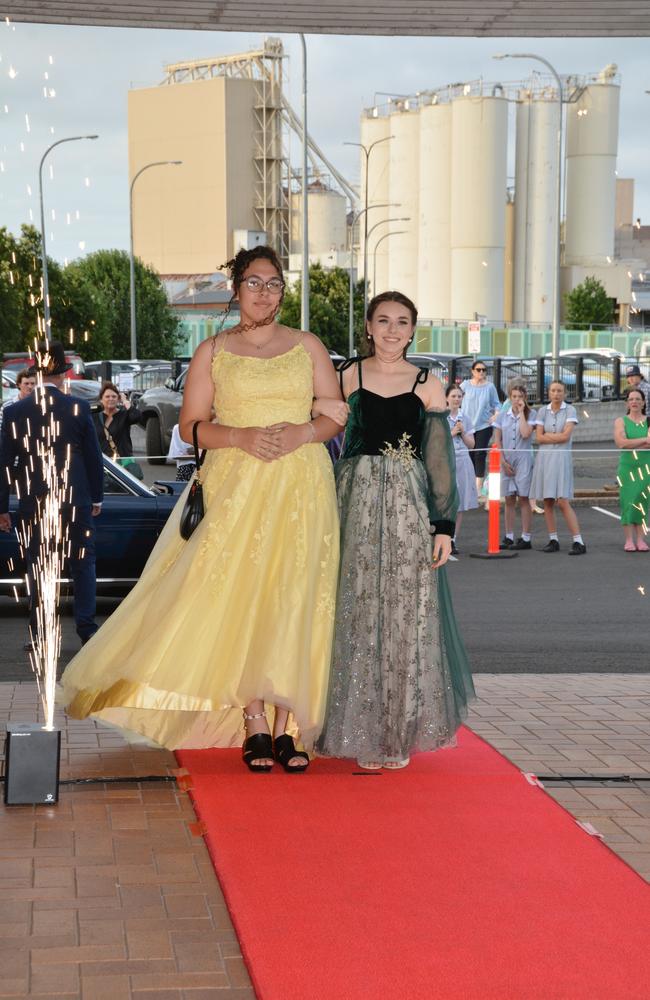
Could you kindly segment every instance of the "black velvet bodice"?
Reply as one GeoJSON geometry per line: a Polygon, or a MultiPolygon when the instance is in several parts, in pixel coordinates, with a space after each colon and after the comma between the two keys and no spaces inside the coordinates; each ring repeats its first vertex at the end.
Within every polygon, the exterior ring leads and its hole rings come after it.
{"type": "Polygon", "coordinates": [[[415,391],[416,385],[426,379],[426,369],[418,371],[411,391],[388,397],[384,397],[363,387],[361,371],[362,365],[358,362],[359,388],[353,391],[348,398],[350,409],[342,458],[350,458],[360,454],[374,455],[383,454],[389,444],[396,449],[404,434],[409,435],[409,444],[419,459],[420,455],[424,423],[425,406],[415,391]]]}

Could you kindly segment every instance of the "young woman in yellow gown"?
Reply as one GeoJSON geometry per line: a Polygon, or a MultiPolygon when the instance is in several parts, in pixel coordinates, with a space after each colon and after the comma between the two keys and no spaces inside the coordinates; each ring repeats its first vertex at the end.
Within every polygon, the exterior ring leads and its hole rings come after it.
{"type": "Polygon", "coordinates": [[[338,522],[332,465],[324,445],[341,428],[325,415],[311,419],[313,396],[336,396],[339,387],[327,350],[313,334],[292,330],[276,322],[284,287],[280,263],[271,247],[240,251],[230,265],[234,291],[242,313],[239,326],[199,345],[189,368],[179,424],[182,438],[188,441],[197,420],[199,445],[207,450],[202,472],[206,515],[187,542],[178,533],[184,495],[168,521],[136,587],[67,668],[62,679],[64,704],[74,719],[91,716],[141,734],[170,749],[244,745],[244,760],[252,770],[269,770],[276,759],[288,770],[304,770],[308,762],[285,731],[288,726],[309,751],[322,727],[329,671],[338,563],[338,522]],[[274,719],[267,721],[267,711],[274,707],[274,719]]]}

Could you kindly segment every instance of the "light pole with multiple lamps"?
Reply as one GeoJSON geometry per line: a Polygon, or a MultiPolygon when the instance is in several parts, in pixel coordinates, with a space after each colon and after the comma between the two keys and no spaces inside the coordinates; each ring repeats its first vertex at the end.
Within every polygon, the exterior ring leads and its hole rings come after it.
{"type": "MultiPolygon", "coordinates": [[[[363,313],[365,317],[367,305],[368,282],[367,277],[368,251],[368,211],[369,207],[368,202],[369,194],[368,190],[369,176],[369,166],[370,156],[374,148],[379,144],[393,139],[394,135],[389,135],[378,139],[374,141],[367,146],[363,143],[351,142],[344,142],[343,145],[354,146],[360,148],[363,152],[365,156],[365,164],[364,209],[362,210],[365,214],[364,231],[364,308],[363,313]]],[[[357,218],[362,214],[358,213],[357,218]]]]}
{"type": "Polygon", "coordinates": [[[135,290],[135,272],[133,211],[133,192],[135,183],[142,173],[151,168],[159,166],[176,165],[181,165],[183,161],[173,160],[175,161],[157,161],[146,164],[135,174],[130,184],[129,197],[130,246],[130,336],[131,356],[134,361],[137,357],[136,303],[135,290]]]}
{"type": "MultiPolygon", "coordinates": [[[[373,225],[368,231],[368,242],[372,234],[379,226],[396,222],[404,222],[411,221],[410,217],[395,217],[381,220],[373,225]]],[[[373,275],[372,290],[373,296],[377,294],[376,281],[376,249],[381,240],[380,238],[375,245],[375,248],[373,252],[373,275]]]]}
{"type": "MultiPolygon", "coordinates": [[[[366,235],[367,233],[367,219],[369,210],[378,208],[399,207],[398,203],[383,203],[375,205],[367,206],[357,212],[352,219],[349,228],[349,356],[352,357],[354,353],[354,316],[353,293],[353,251],[354,228],[362,215],[364,215],[366,220],[366,235]]],[[[366,277],[367,273],[367,265],[364,275],[364,303],[363,316],[365,322],[365,316],[367,305],[367,281],[366,277]]],[[[367,253],[367,234],[364,249],[367,253]]]]}
{"type": "MultiPolygon", "coordinates": [[[[407,232],[406,230],[400,230],[396,231],[390,231],[382,235],[376,242],[373,253],[373,290],[374,292],[376,281],[376,260],[377,250],[380,244],[385,240],[393,236],[403,234],[407,232]]],[[[388,221],[398,221],[396,220],[385,220],[388,221]]]]}
{"type": "Polygon", "coordinates": [[[42,272],[44,319],[44,339],[50,339],[51,329],[51,322],[49,296],[49,288],[46,243],[44,207],[42,176],[42,170],[44,162],[49,153],[57,146],[68,142],[84,140],[96,140],[99,135],[83,135],[60,139],[49,146],[45,151],[40,161],[39,168],[39,191],[41,226],[42,272]]]}
{"type": "Polygon", "coordinates": [[[543,57],[530,53],[506,53],[492,56],[496,59],[526,59],[540,62],[547,68],[554,78],[557,86],[559,114],[558,118],[557,147],[556,209],[557,213],[556,234],[554,253],[554,301],[552,331],[552,356],[554,363],[554,370],[556,375],[560,348],[560,314],[561,284],[561,236],[562,178],[563,168],[562,145],[563,111],[563,87],[561,79],[553,65],[543,57]]]}

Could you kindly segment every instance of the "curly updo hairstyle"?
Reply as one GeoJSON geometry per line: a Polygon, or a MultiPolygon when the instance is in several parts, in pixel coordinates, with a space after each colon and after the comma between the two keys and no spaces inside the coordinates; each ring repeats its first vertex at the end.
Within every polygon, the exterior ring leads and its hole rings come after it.
{"type": "MultiPolygon", "coordinates": [[[[417,308],[410,298],[398,291],[388,291],[374,296],[368,304],[366,316],[366,321],[370,323],[378,307],[385,302],[394,302],[403,306],[410,312],[413,325],[415,327],[417,323],[418,313],[417,308]]],[[[369,356],[374,356],[375,352],[375,348],[374,341],[367,332],[368,348],[368,352],[369,356]]],[[[408,348],[414,337],[411,337],[403,352],[403,356],[406,357],[408,348]]]]}

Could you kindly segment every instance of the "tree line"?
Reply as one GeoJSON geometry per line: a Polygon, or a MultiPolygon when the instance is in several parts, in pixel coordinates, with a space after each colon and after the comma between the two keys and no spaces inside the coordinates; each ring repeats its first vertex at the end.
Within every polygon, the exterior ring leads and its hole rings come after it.
{"type": "MultiPolygon", "coordinates": [[[[101,250],[63,266],[48,256],[48,278],[52,336],[88,360],[130,357],[129,257],[124,250],[101,250]]],[[[24,351],[32,347],[39,332],[38,317],[42,315],[42,271],[40,234],[33,226],[22,225],[20,236],[16,236],[5,227],[0,227],[0,349],[4,352],[24,351]]],[[[159,275],[136,258],[136,316],[139,356],[147,358],[174,357],[182,340],[179,320],[170,308],[159,275]]]]}

